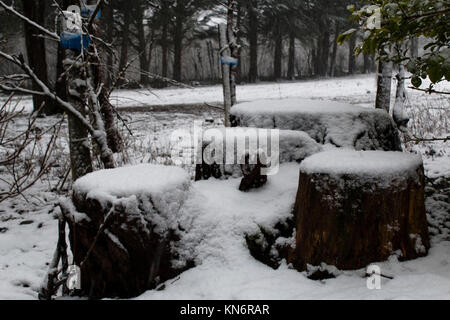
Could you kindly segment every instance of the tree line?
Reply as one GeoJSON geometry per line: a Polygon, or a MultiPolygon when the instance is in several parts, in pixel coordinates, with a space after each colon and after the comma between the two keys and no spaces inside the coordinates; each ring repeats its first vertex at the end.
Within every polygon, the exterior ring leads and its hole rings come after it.
{"type": "MultiPolygon", "coordinates": [[[[211,1],[201,0],[109,0],[109,4],[101,10],[101,38],[112,47],[101,55],[107,74],[115,74],[127,69],[122,85],[163,87],[168,83],[164,78],[187,82],[193,81],[216,82],[220,80],[219,50],[217,24],[224,21],[226,13],[226,3],[218,0],[211,1]]],[[[242,46],[237,81],[252,82],[263,80],[293,79],[318,76],[323,77],[375,71],[375,58],[369,54],[360,59],[357,66],[357,59],[353,53],[357,35],[343,47],[338,46],[336,41],[339,34],[352,26],[346,8],[353,0],[237,0],[235,14],[237,37],[242,46]]],[[[58,46],[54,43],[36,35],[36,30],[4,12],[0,12],[4,45],[14,50],[17,38],[24,38],[29,63],[44,81],[54,82],[61,64],[58,46]]],[[[18,10],[31,19],[44,26],[52,26],[59,8],[64,10],[71,5],[79,4],[78,0],[24,0],[14,3],[18,10]]]]}

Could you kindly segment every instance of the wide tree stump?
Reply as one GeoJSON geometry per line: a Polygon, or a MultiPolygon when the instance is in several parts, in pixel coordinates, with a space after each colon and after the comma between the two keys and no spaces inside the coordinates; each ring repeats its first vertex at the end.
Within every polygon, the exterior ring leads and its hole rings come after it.
{"type": "Polygon", "coordinates": [[[72,199],[73,206],[69,214],[70,242],[75,262],[81,269],[81,295],[93,298],[117,297],[124,298],[136,296],[183,271],[185,267],[174,268],[171,263],[175,254],[171,244],[177,241],[177,230],[182,227],[179,223],[179,212],[187,195],[190,185],[190,177],[181,168],[151,165],[139,165],[131,167],[97,171],[79,179],[74,183],[72,199]]]}
{"type": "MultiPolygon", "coordinates": [[[[249,156],[256,160],[260,150],[264,156],[272,157],[271,151],[278,153],[275,163],[271,163],[272,166],[288,162],[300,162],[309,156],[322,151],[323,147],[315,141],[304,132],[289,130],[274,130],[240,127],[230,128],[220,129],[216,128],[207,130],[203,133],[201,149],[197,157],[197,162],[195,176],[195,180],[206,180],[212,177],[219,179],[225,179],[230,177],[235,178],[243,176],[243,170],[242,165],[248,164],[244,157],[249,156]],[[238,146],[245,146],[249,147],[250,144],[254,145],[257,152],[249,155],[249,148],[242,153],[243,150],[238,150],[238,146]],[[272,148],[271,141],[275,134],[277,138],[273,142],[278,143],[277,147],[272,148]]],[[[255,161],[251,164],[258,164],[255,161]]]]}
{"type": "Polygon", "coordinates": [[[386,111],[380,109],[366,108],[339,102],[302,99],[267,100],[259,100],[237,104],[231,108],[230,115],[232,126],[253,127],[269,129],[293,130],[305,132],[318,143],[335,145],[333,146],[359,150],[370,150],[401,151],[401,145],[397,129],[392,119],[386,111]]]}
{"type": "Polygon", "coordinates": [[[365,151],[340,151],[320,152],[304,160],[300,167],[299,187],[294,210],[296,230],[296,247],[290,252],[288,260],[299,270],[307,270],[307,265],[318,266],[323,262],[341,269],[356,269],[364,267],[373,262],[383,261],[396,252],[402,261],[426,255],[430,245],[424,203],[424,171],[420,156],[397,152],[365,151]]]}

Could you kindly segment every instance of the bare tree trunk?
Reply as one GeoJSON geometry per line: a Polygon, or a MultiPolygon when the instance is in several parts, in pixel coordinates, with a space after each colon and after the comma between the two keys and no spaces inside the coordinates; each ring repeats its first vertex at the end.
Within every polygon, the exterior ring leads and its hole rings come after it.
{"type": "Polygon", "coordinates": [[[184,26],[184,17],[183,12],[184,8],[182,2],[178,2],[176,9],[176,20],[175,24],[173,37],[174,47],[174,52],[173,75],[173,79],[177,81],[181,82],[182,78],[182,60],[183,48],[184,26]]]}
{"type": "Polygon", "coordinates": [[[337,39],[339,35],[339,24],[337,21],[335,24],[335,32],[334,36],[333,47],[331,57],[329,72],[329,74],[332,78],[335,74],[335,69],[337,53],[337,39]]]}
{"type": "MultiPolygon", "coordinates": [[[[236,40],[239,45],[241,42],[241,33],[242,13],[242,6],[240,1],[237,1],[237,18],[236,25],[237,33],[236,40]]],[[[238,50],[238,53],[236,58],[238,59],[238,64],[236,68],[236,83],[240,84],[241,83],[242,73],[242,65],[241,54],[241,50],[238,50]]]]}
{"type": "Polygon", "coordinates": [[[356,44],[356,38],[354,34],[350,39],[348,43],[349,44],[348,61],[348,74],[352,75],[355,73],[356,61],[355,53],[354,52],[356,44]]]}
{"type": "MultiPolygon", "coordinates": [[[[27,23],[24,23],[25,39],[28,60],[30,66],[34,72],[41,80],[44,84],[49,85],[47,69],[45,38],[38,36],[42,33],[36,28],[27,23]]],[[[25,16],[41,25],[45,25],[45,13],[46,1],[42,0],[37,0],[33,1],[27,0],[22,0],[22,3],[25,16]]],[[[41,112],[48,115],[57,113],[58,110],[53,101],[45,97],[34,95],[33,98],[34,111],[38,110],[44,102],[45,104],[41,112]]],[[[37,84],[33,83],[33,89],[39,91],[39,88],[37,84]]]]}
{"type": "Polygon", "coordinates": [[[330,47],[329,43],[330,39],[330,33],[328,30],[328,26],[324,25],[324,31],[322,35],[321,44],[320,48],[321,48],[319,57],[320,57],[319,61],[319,65],[320,75],[323,76],[327,76],[328,70],[328,65],[330,47]]]}
{"type": "Polygon", "coordinates": [[[390,108],[391,91],[392,77],[392,63],[384,61],[380,59],[378,63],[377,88],[375,108],[380,109],[385,109],[389,114],[390,108]]]}
{"type": "MultiPolygon", "coordinates": [[[[239,59],[239,55],[240,49],[239,45],[236,40],[234,20],[234,13],[236,6],[235,0],[228,0],[227,24],[226,39],[230,49],[230,53],[231,57],[236,58],[234,59],[239,59]]],[[[230,90],[231,106],[235,105],[237,101],[236,94],[236,80],[237,68],[241,62],[238,60],[237,65],[230,66],[230,90]]]]}
{"type": "Polygon", "coordinates": [[[256,82],[258,78],[258,15],[256,11],[257,4],[255,0],[249,0],[248,3],[249,34],[250,52],[250,66],[248,78],[248,81],[252,83],[256,82]]]}
{"type": "MultiPolygon", "coordinates": [[[[104,40],[108,43],[112,43],[114,35],[114,11],[112,5],[104,6],[104,16],[105,21],[104,25],[106,25],[105,39],[104,40]]],[[[112,77],[114,64],[113,59],[113,54],[110,49],[105,56],[107,56],[106,60],[106,67],[107,69],[105,81],[105,86],[110,88],[112,84],[112,77]]]]}
{"type": "MultiPolygon", "coordinates": [[[[97,52],[93,50],[90,50],[90,56],[93,63],[89,63],[91,70],[94,89],[98,92],[100,90],[98,97],[101,116],[104,123],[104,128],[107,139],[107,143],[112,152],[116,153],[123,151],[123,139],[116,125],[114,109],[109,100],[109,86],[105,85],[108,81],[103,69],[102,62],[100,57],[102,53],[101,44],[97,48],[97,52]]],[[[99,28],[99,22],[97,19],[96,22],[93,26],[91,33],[97,36],[99,28]]],[[[91,0],[90,4],[94,4],[97,2],[91,0]]],[[[109,75],[109,72],[105,73],[109,75]]]]}
{"type": "MultiPolygon", "coordinates": [[[[230,74],[230,65],[222,62],[222,76],[224,96],[224,123],[226,127],[231,127],[230,120],[230,111],[232,104],[230,74]]],[[[231,55],[230,49],[227,47],[228,43],[226,33],[227,35],[227,28],[224,24],[220,24],[218,28],[219,28],[219,44],[221,52],[221,57],[226,57],[231,55]]]]}
{"type": "Polygon", "coordinates": [[[419,51],[419,39],[417,37],[413,37],[411,40],[410,49],[410,54],[412,58],[414,58],[418,57],[419,51]]]}
{"type": "MultiPolygon", "coordinates": [[[[69,142],[72,176],[72,180],[75,181],[79,178],[93,171],[89,139],[88,131],[82,122],[77,118],[69,114],[69,142]]],[[[69,96],[69,101],[74,107],[74,108],[84,116],[86,115],[86,105],[87,101],[86,90],[86,74],[84,66],[79,64],[73,64],[76,54],[70,50],[66,50],[66,56],[65,65],[66,69],[71,67],[71,70],[68,74],[68,82],[70,95],[69,96]]]]}
{"type": "Polygon", "coordinates": [[[122,31],[121,34],[122,38],[121,45],[121,51],[119,63],[119,71],[120,71],[124,70],[128,62],[128,55],[129,37],[130,31],[129,29],[131,21],[131,16],[129,10],[125,9],[123,10],[124,18],[124,23],[122,27],[122,31]]]}
{"type": "Polygon", "coordinates": [[[364,71],[363,71],[365,74],[370,73],[371,63],[370,59],[370,55],[369,54],[365,54],[363,55],[364,61],[364,71]]]}
{"type": "Polygon", "coordinates": [[[295,44],[296,39],[295,35],[292,31],[289,36],[289,49],[288,66],[288,70],[287,77],[291,80],[295,80],[296,69],[295,68],[296,55],[295,44]]]}
{"type": "Polygon", "coordinates": [[[274,73],[273,77],[275,81],[281,79],[282,75],[282,57],[283,41],[282,36],[280,33],[280,27],[278,24],[277,30],[278,28],[275,41],[274,63],[274,73]]]}
{"type": "Polygon", "coordinates": [[[407,128],[407,123],[410,121],[405,111],[405,105],[407,98],[405,87],[405,67],[402,63],[399,66],[399,72],[396,76],[397,81],[397,85],[395,101],[393,109],[392,114],[393,119],[397,126],[401,131],[405,131],[407,128]]]}

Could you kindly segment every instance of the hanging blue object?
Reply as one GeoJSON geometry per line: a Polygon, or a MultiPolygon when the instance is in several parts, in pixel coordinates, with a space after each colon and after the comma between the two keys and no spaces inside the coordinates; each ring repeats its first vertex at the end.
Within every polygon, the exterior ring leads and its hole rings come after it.
{"type": "MultiPolygon", "coordinates": [[[[75,33],[66,32],[62,32],[60,36],[60,39],[61,47],[65,49],[69,49],[74,50],[81,51],[81,34],[75,33]]],[[[83,49],[86,49],[89,45],[91,41],[91,40],[88,35],[83,35],[83,49]]]]}
{"type": "MultiPolygon", "coordinates": [[[[91,16],[94,12],[96,8],[97,5],[86,5],[81,7],[81,16],[86,18],[91,16]]],[[[96,16],[96,17],[98,20],[101,16],[101,10],[99,10],[96,16]]]]}
{"type": "Polygon", "coordinates": [[[226,64],[231,66],[234,67],[238,65],[238,59],[230,56],[221,56],[220,59],[221,64],[226,64]]]}

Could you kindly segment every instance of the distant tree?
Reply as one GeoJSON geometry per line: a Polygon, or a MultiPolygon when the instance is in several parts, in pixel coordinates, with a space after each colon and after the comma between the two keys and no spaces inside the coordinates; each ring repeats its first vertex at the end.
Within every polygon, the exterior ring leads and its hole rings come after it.
{"type": "MultiPolygon", "coordinates": [[[[25,40],[28,60],[30,66],[36,74],[45,84],[49,85],[49,82],[47,70],[47,63],[45,38],[40,30],[27,23],[24,23],[25,40]]],[[[22,0],[23,13],[28,18],[42,25],[45,25],[47,11],[48,3],[44,0],[36,0],[32,1],[28,0],[22,0]]],[[[34,110],[41,110],[40,112],[48,115],[56,113],[58,109],[55,106],[53,101],[47,97],[39,96],[34,95],[33,100],[34,110]]],[[[33,88],[35,91],[39,89],[37,85],[33,82],[33,88]]]]}
{"type": "Polygon", "coordinates": [[[339,40],[343,42],[359,29],[364,35],[354,52],[358,53],[377,53],[379,60],[393,62],[397,64],[402,63],[412,75],[412,84],[416,89],[423,90],[430,93],[435,92],[434,87],[436,83],[450,80],[450,66],[448,62],[450,58],[450,35],[449,31],[450,21],[450,2],[446,0],[372,0],[360,8],[353,6],[349,8],[352,13],[352,17],[361,24],[359,28],[352,29],[342,34],[339,40]],[[419,55],[415,40],[421,36],[427,38],[428,42],[424,48],[423,53],[419,55]],[[428,77],[432,84],[427,88],[421,88],[422,80],[428,77]],[[402,50],[395,50],[400,43],[404,46],[402,50]],[[379,54],[382,50],[390,54],[379,54]]]}

